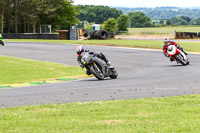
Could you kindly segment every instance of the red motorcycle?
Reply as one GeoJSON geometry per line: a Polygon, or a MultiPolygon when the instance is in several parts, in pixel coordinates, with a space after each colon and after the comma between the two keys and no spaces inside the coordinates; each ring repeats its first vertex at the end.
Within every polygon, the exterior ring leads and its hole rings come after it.
{"type": "Polygon", "coordinates": [[[186,65],[190,64],[189,63],[188,57],[179,49],[174,45],[170,45],[169,47],[168,45],[167,52],[168,54],[172,60],[176,60],[178,64],[179,63],[180,63],[185,66],[186,65]]]}

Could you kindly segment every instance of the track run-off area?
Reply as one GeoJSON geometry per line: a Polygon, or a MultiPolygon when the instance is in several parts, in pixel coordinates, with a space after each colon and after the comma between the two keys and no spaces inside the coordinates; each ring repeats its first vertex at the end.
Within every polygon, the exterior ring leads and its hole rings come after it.
{"type": "MultiPolygon", "coordinates": [[[[190,61],[190,65],[184,66],[175,62],[170,62],[169,59],[164,56],[161,50],[154,50],[130,48],[111,47],[103,46],[85,46],[85,48],[104,53],[109,60],[116,69],[119,75],[117,79],[111,80],[110,78],[100,81],[94,77],[85,79],[39,85],[24,87],[17,87],[4,89],[0,89],[0,108],[5,107],[23,106],[26,105],[65,103],[74,102],[93,101],[127,99],[153,97],[160,97],[181,95],[196,94],[200,93],[200,55],[189,53],[188,56],[190,61]]],[[[78,45],[68,44],[38,43],[18,42],[5,42],[5,46],[0,48],[0,55],[6,56],[10,56],[28,59],[58,63],[68,65],[74,65],[78,66],[76,51],[75,50],[78,45]]]]}

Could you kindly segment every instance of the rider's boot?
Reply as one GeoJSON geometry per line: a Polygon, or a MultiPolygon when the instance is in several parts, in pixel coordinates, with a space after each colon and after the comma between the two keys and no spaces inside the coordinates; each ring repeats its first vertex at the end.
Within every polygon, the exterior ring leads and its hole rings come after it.
{"type": "Polygon", "coordinates": [[[111,66],[111,62],[110,63],[109,61],[105,63],[109,66],[111,66]]]}
{"type": "Polygon", "coordinates": [[[171,63],[173,61],[175,61],[171,56],[170,59],[171,63]]]}
{"type": "Polygon", "coordinates": [[[188,60],[186,64],[189,65],[190,61],[188,60]]]}
{"type": "Polygon", "coordinates": [[[183,48],[179,46],[178,48],[186,55],[188,54],[183,50],[183,48]]]}
{"type": "Polygon", "coordinates": [[[184,54],[187,55],[187,52],[183,51],[184,54]]]}
{"type": "Polygon", "coordinates": [[[110,67],[112,67],[111,62],[109,61],[105,63],[110,67]]]}
{"type": "Polygon", "coordinates": [[[108,68],[112,68],[110,69],[115,68],[110,64],[112,63],[108,61],[106,64],[107,64],[108,68]]]}

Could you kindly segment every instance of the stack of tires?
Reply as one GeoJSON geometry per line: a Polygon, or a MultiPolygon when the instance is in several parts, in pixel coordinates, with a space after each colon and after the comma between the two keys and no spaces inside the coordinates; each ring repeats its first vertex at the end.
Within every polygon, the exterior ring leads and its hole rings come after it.
{"type": "Polygon", "coordinates": [[[102,40],[108,39],[108,32],[104,30],[89,31],[84,30],[83,32],[83,36],[88,39],[104,39],[102,40]]]}

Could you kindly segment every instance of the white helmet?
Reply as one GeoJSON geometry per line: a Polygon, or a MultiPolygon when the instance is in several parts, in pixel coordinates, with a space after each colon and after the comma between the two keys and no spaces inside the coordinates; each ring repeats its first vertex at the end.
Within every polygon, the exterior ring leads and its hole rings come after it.
{"type": "Polygon", "coordinates": [[[77,54],[79,55],[83,52],[85,51],[83,46],[78,46],[76,49],[77,54]]]}

